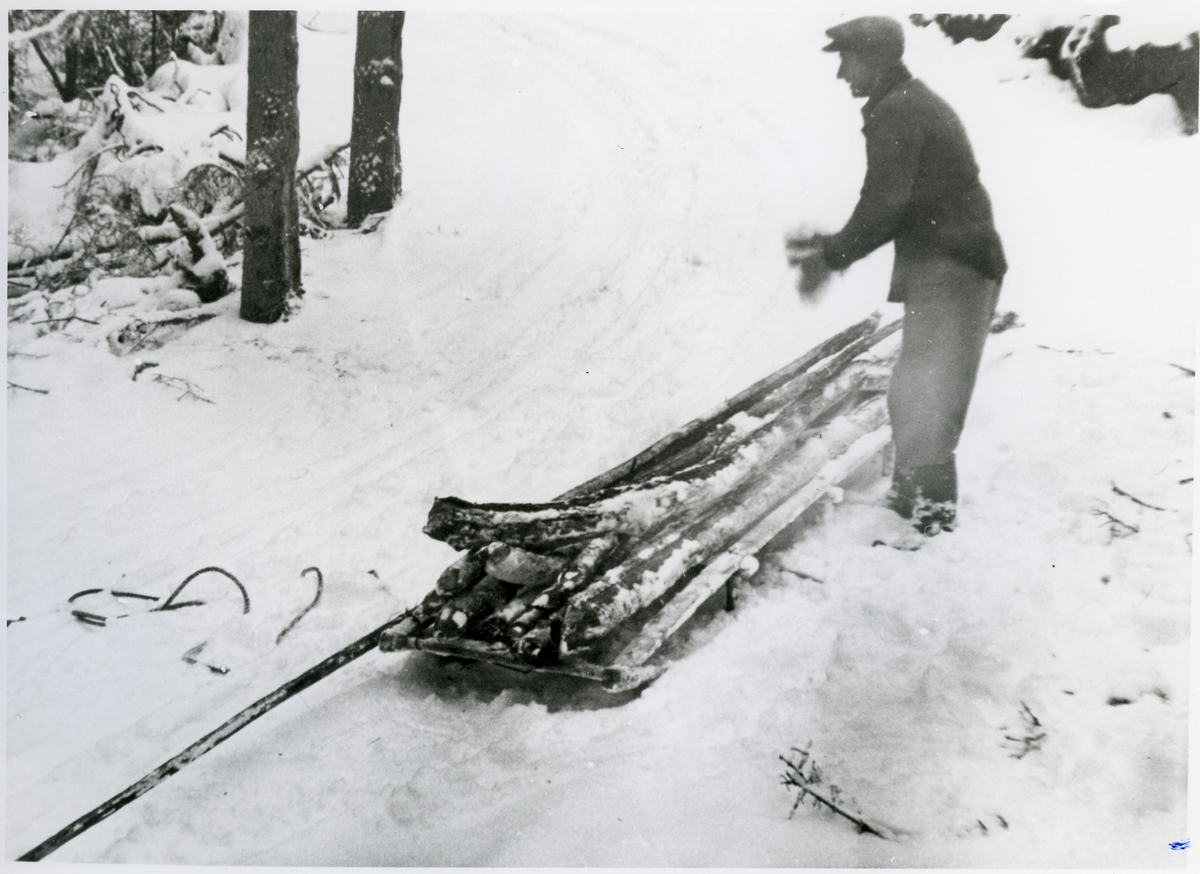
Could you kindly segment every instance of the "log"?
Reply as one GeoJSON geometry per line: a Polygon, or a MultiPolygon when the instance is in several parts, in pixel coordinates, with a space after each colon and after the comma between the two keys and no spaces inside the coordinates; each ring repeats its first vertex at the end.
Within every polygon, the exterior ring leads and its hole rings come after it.
{"type": "Polygon", "coordinates": [[[752,575],[758,567],[753,556],[827,492],[887,445],[891,436],[891,427],[883,426],[857,440],[846,452],[826,464],[818,474],[740,537],[735,544],[708,562],[699,575],[689,581],[686,587],[647,622],[635,639],[624,646],[613,662],[622,664],[641,665],[651,658],[683,625],[707,599],[711,597],[736,574],[752,575]]]}
{"type": "Polygon", "coordinates": [[[544,585],[555,579],[562,570],[566,560],[560,557],[543,555],[503,543],[496,543],[486,549],[486,570],[488,574],[504,582],[524,587],[544,585]]]}
{"type": "Polygon", "coordinates": [[[705,415],[685,424],[629,459],[563,494],[558,500],[569,500],[638,477],[643,469],[655,462],[686,447],[692,441],[704,435],[714,426],[726,420],[805,371],[814,364],[834,354],[850,343],[873,331],[881,320],[881,314],[877,312],[866,319],[848,328],[818,345],[789,364],[735,395],[705,415]]]}
{"type": "Polygon", "coordinates": [[[440,611],[435,628],[438,634],[447,637],[461,636],[474,621],[489,614],[508,600],[507,591],[503,582],[486,574],[470,591],[452,598],[440,611]]]}
{"type": "Polygon", "coordinates": [[[780,411],[772,421],[760,422],[723,455],[671,478],[661,478],[616,491],[597,500],[539,504],[473,504],[454,497],[434,500],[424,532],[459,549],[477,548],[482,543],[499,541],[544,553],[571,547],[579,542],[616,532],[632,536],[647,536],[672,517],[695,512],[723,498],[734,485],[753,473],[762,452],[774,452],[790,433],[797,433],[851,395],[863,379],[867,365],[844,368],[837,378],[812,390],[780,411]]]}
{"type": "Polygon", "coordinates": [[[465,553],[442,573],[436,584],[436,591],[445,596],[450,596],[463,593],[478,582],[484,574],[486,569],[486,554],[484,549],[476,549],[465,553]]]}
{"type": "Polygon", "coordinates": [[[822,361],[814,368],[785,383],[761,398],[745,410],[718,426],[691,446],[676,454],[671,455],[642,470],[643,477],[669,476],[692,465],[704,463],[755,439],[762,428],[788,407],[823,389],[823,386],[843,373],[857,357],[899,329],[901,321],[897,320],[887,326],[853,342],[832,357],[822,361]]]}
{"type": "Polygon", "coordinates": [[[597,538],[588,543],[562,571],[552,585],[542,590],[533,590],[519,595],[496,614],[496,622],[490,623],[489,630],[503,635],[514,643],[566,603],[570,596],[589,585],[602,565],[614,552],[620,540],[614,533],[597,538]]]}
{"type": "Polygon", "coordinates": [[[565,656],[598,640],[662,595],[692,569],[703,565],[814,477],[828,461],[842,454],[856,439],[882,425],[886,419],[886,404],[877,397],[848,415],[837,418],[822,429],[818,439],[810,439],[793,455],[778,451],[768,464],[764,458],[764,475],[746,484],[703,517],[669,527],[635,556],[608,571],[602,579],[573,597],[564,611],[560,653],[565,656]]]}

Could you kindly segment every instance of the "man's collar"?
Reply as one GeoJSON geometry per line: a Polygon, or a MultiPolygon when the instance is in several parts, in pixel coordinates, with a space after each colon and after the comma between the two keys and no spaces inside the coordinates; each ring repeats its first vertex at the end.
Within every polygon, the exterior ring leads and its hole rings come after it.
{"type": "Polygon", "coordinates": [[[871,111],[876,104],[897,87],[911,80],[912,75],[903,62],[898,61],[890,67],[883,75],[863,108],[864,116],[871,111]]]}

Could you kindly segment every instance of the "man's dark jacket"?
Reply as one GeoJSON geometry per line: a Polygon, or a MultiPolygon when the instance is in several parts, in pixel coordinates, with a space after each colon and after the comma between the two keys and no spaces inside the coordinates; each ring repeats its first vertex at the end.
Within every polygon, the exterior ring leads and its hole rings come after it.
{"type": "MultiPolygon", "coordinates": [[[[895,66],[863,108],[868,168],[858,204],[844,229],[825,240],[824,255],[830,267],[840,270],[894,239],[897,264],[916,261],[926,256],[943,256],[964,263],[990,279],[1001,280],[1007,268],[1001,242],[994,226],[990,200],[979,179],[979,170],[963,125],[951,107],[920,81],[913,78],[903,65],[895,66]]],[[[903,301],[904,287],[895,271],[889,301],[903,301]]]]}

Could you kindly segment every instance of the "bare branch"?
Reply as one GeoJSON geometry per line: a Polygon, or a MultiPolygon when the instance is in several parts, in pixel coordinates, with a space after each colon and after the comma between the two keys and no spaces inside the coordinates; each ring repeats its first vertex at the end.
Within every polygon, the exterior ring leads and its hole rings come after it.
{"type": "Polygon", "coordinates": [[[31,41],[56,32],[77,15],[80,14],[81,10],[64,10],[54,17],[50,22],[26,31],[13,32],[8,35],[8,45],[10,49],[18,48],[31,41]]]}

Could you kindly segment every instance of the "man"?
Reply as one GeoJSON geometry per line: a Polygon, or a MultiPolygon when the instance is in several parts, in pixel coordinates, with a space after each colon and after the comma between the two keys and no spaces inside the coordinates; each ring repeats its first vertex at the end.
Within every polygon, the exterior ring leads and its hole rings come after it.
{"type": "Polygon", "coordinates": [[[829,28],[826,50],[840,53],[839,78],[847,81],[854,96],[868,98],[862,110],[868,167],[858,203],[845,227],[835,235],[803,234],[787,240],[790,263],[801,268],[800,293],[808,299],[817,296],[833,270],[842,270],[889,241],[896,251],[888,300],[905,304],[901,352],[890,381],[888,400],[896,459],[888,505],[928,536],[953,529],[957,499],[956,450],[1002,280],[1007,264],[975,159],[962,123],[948,104],[912,76],[903,63],[904,38],[900,23],[885,17],[863,17],[829,28]]]}

